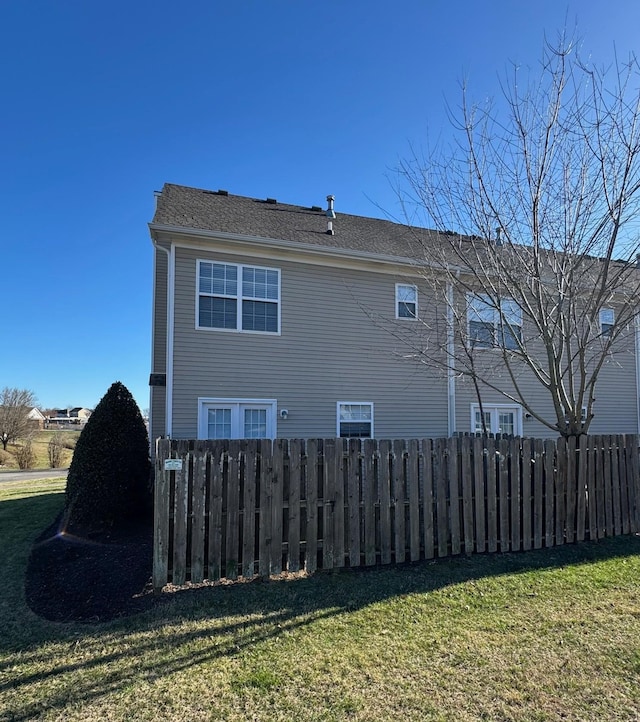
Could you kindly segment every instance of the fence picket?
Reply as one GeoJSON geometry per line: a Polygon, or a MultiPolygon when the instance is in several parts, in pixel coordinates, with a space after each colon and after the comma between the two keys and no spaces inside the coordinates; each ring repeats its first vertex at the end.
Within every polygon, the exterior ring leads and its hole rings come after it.
{"type": "Polygon", "coordinates": [[[164,470],[164,460],[170,457],[171,441],[164,439],[159,439],[156,444],[154,504],[154,539],[153,562],[153,574],[152,581],[154,591],[159,592],[168,582],[169,536],[170,506],[170,489],[171,479],[170,472],[164,470]]]}
{"type": "Polygon", "coordinates": [[[473,437],[472,442],[473,470],[473,487],[475,519],[475,551],[481,553],[485,552],[487,535],[486,530],[486,514],[485,510],[486,506],[484,462],[484,449],[483,440],[479,437],[473,437]]]}
{"type": "Polygon", "coordinates": [[[565,529],[567,521],[566,516],[566,498],[565,494],[567,474],[567,446],[566,442],[563,438],[559,438],[557,444],[557,473],[555,477],[555,544],[560,545],[565,544],[565,529]]]}
{"type": "MultiPolygon", "coordinates": [[[[335,555],[335,528],[336,506],[336,481],[339,476],[336,471],[336,439],[324,439],[323,444],[322,487],[323,491],[322,524],[322,569],[332,569],[336,566],[335,555]]],[[[308,546],[306,557],[307,570],[309,571],[310,558],[312,553],[308,546]]]]}
{"type": "Polygon", "coordinates": [[[593,437],[585,436],[587,453],[586,505],[587,523],[589,534],[589,539],[593,541],[598,538],[597,509],[596,478],[596,450],[593,437]]]}
{"type": "Polygon", "coordinates": [[[545,546],[550,547],[554,545],[556,527],[555,523],[556,509],[556,482],[555,484],[557,456],[555,444],[550,440],[545,440],[543,444],[545,457],[544,458],[544,494],[545,500],[544,504],[545,512],[545,546]]]}
{"type": "Polygon", "coordinates": [[[461,465],[462,503],[463,529],[463,541],[465,554],[471,554],[474,550],[474,529],[473,506],[473,494],[474,482],[472,470],[472,458],[471,437],[462,437],[460,447],[461,465]]]}
{"type": "Polygon", "coordinates": [[[500,529],[500,552],[508,552],[510,548],[510,529],[509,525],[510,511],[509,484],[509,447],[507,439],[500,439],[496,445],[498,461],[497,466],[497,483],[499,499],[500,529]]]}
{"type": "MultiPolygon", "coordinates": [[[[308,573],[313,573],[317,569],[318,549],[318,477],[319,447],[317,439],[309,439],[306,443],[306,487],[305,491],[306,501],[306,534],[305,557],[305,568],[308,573]]],[[[324,469],[326,464],[322,464],[324,469]]],[[[324,510],[328,509],[324,505],[324,510]]],[[[325,529],[325,539],[327,538],[325,529]]]]}
{"type": "Polygon", "coordinates": [[[493,438],[488,438],[485,443],[486,451],[486,469],[487,489],[486,493],[487,497],[487,550],[491,553],[496,552],[498,548],[498,499],[496,473],[498,461],[497,451],[495,446],[495,442],[493,438]]]}
{"type": "Polygon", "coordinates": [[[448,450],[446,443],[447,439],[437,439],[435,443],[434,466],[434,487],[436,498],[436,516],[438,551],[438,557],[446,557],[448,553],[448,535],[449,531],[447,497],[447,484],[446,471],[448,450]]]}
{"type": "Polygon", "coordinates": [[[348,508],[349,567],[355,567],[360,566],[361,543],[360,494],[360,444],[358,439],[348,439],[348,473],[347,477],[348,489],[347,494],[348,508]]]}
{"type": "Polygon", "coordinates": [[[347,440],[342,438],[336,440],[335,469],[335,475],[336,479],[335,486],[334,527],[334,567],[340,568],[345,566],[346,513],[345,504],[345,468],[347,460],[345,444],[347,440]]]}
{"type": "Polygon", "coordinates": [[[420,553],[421,549],[420,540],[420,491],[419,487],[420,481],[419,474],[420,464],[419,443],[417,439],[408,440],[407,447],[407,495],[409,503],[409,553],[411,561],[416,561],[420,559],[420,553]]]}
{"type": "Polygon", "coordinates": [[[246,442],[246,448],[244,452],[244,476],[242,510],[243,518],[242,570],[242,577],[251,578],[255,575],[255,536],[256,514],[256,495],[258,479],[257,473],[258,455],[258,446],[259,440],[251,439],[246,442]]]}
{"type": "Polygon", "coordinates": [[[544,510],[543,504],[544,498],[543,478],[544,474],[543,464],[544,456],[544,449],[542,440],[534,439],[532,447],[533,479],[533,545],[536,550],[542,547],[544,510]]]}
{"type": "Polygon", "coordinates": [[[394,537],[394,541],[395,563],[401,563],[405,561],[406,548],[405,543],[405,506],[404,461],[404,440],[394,440],[392,460],[393,466],[393,490],[392,494],[393,500],[393,515],[395,532],[394,537]]]}
{"type": "Polygon", "coordinates": [[[185,584],[187,571],[186,556],[187,549],[188,529],[189,495],[190,467],[193,460],[188,450],[188,441],[179,441],[175,457],[184,459],[182,470],[175,471],[175,498],[173,538],[173,567],[172,580],[174,584],[179,586],[185,584]]]}
{"type": "Polygon", "coordinates": [[[510,509],[511,551],[520,551],[522,541],[521,514],[524,501],[521,488],[521,464],[524,465],[524,459],[517,439],[507,440],[509,459],[508,465],[510,480],[509,486],[510,490],[510,509]]]}
{"type": "Polygon", "coordinates": [[[297,572],[300,568],[300,539],[301,511],[301,491],[304,481],[304,475],[303,456],[305,452],[303,439],[291,439],[289,443],[288,505],[288,537],[286,569],[291,572],[297,572]]]}
{"type": "Polygon", "coordinates": [[[283,543],[283,512],[285,459],[288,453],[288,439],[275,439],[273,445],[272,502],[271,555],[271,574],[278,574],[282,572],[283,543]]]}
{"type": "Polygon", "coordinates": [[[206,494],[206,474],[207,456],[201,442],[194,443],[193,462],[192,509],[191,550],[191,582],[200,583],[204,578],[204,550],[206,522],[205,516],[206,494]]]}
{"type": "Polygon", "coordinates": [[[272,529],[273,517],[272,509],[273,505],[273,441],[261,440],[262,455],[260,469],[259,512],[259,576],[267,577],[271,574],[272,539],[273,533],[272,529]]]}
{"type": "Polygon", "coordinates": [[[232,580],[238,577],[240,570],[240,552],[239,525],[240,503],[240,443],[236,440],[230,440],[228,451],[228,471],[226,481],[226,533],[225,576],[232,580]]]}
{"type": "Polygon", "coordinates": [[[460,489],[459,464],[459,443],[460,439],[457,437],[453,437],[447,440],[448,454],[448,480],[449,502],[449,522],[451,542],[451,555],[461,554],[461,543],[460,504],[461,500],[460,489]]]}
{"type": "Polygon", "coordinates": [[[621,435],[618,439],[619,482],[620,486],[621,520],[622,534],[628,534],[630,530],[629,509],[629,500],[627,480],[627,458],[625,437],[621,435]]]}
{"type": "Polygon", "coordinates": [[[391,441],[382,439],[379,444],[378,483],[380,514],[380,551],[382,564],[390,564],[392,559],[392,537],[391,514],[391,485],[392,487],[390,461],[392,452],[391,449],[391,441]]]}
{"type": "Polygon", "coordinates": [[[612,495],[613,516],[614,534],[619,535],[622,531],[621,506],[619,476],[618,447],[616,441],[612,436],[608,437],[610,448],[610,468],[612,495]]]}
{"type": "MultiPolygon", "coordinates": [[[[533,516],[532,503],[531,474],[533,462],[531,439],[523,439],[521,443],[521,504],[522,508],[521,519],[522,549],[526,551],[532,548],[533,543],[532,536],[533,516]]],[[[514,440],[511,446],[516,447],[518,442],[514,440]]]]}
{"type": "Polygon", "coordinates": [[[577,527],[577,503],[578,481],[578,475],[577,471],[578,465],[576,457],[579,452],[576,441],[576,437],[569,437],[567,441],[566,470],[567,468],[565,493],[566,495],[566,505],[565,536],[567,543],[572,543],[575,539],[577,527]]]}
{"type": "Polygon", "coordinates": [[[588,460],[587,439],[586,435],[582,435],[578,438],[576,447],[577,453],[577,473],[576,492],[577,496],[576,505],[576,541],[584,541],[587,527],[586,519],[587,501],[587,472],[588,460]]]}
{"type": "Polygon", "coordinates": [[[426,559],[432,559],[435,555],[434,530],[434,499],[433,458],[432,443],[431,439],[423,439],[421,442],[422,449],[423,469],[422,479],[423,483],[423,490],[422,494],[423,504],[424,529],[423,533],[424,539],[424,553],[426,559]]]}
{"type": "Polygon", "coordinates": [[[376,543],[375,510],[374,502],[376,485],[374,476],[376,463],[377,445],[376,441],[372,439],[365,439],[362,446],[363,452],[361,482],[362,480],[362,501],[363,509],[362,522],[363,528],[364,562],[366,566],[376,565],[376,543]]]}

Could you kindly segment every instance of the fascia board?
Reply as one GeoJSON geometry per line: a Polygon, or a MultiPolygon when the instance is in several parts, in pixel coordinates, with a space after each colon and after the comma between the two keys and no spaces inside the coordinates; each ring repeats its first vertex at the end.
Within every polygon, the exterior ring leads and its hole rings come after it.
{"type": "MultiPolygon", "coordinates": [[[[425,259],[420,260],[407,257],[373,253],[340,248],[300,243],[248,235],[223,232],[215,232],[199,229],[149,223],[152,238],[157,239],[157,235],[164,233],[185,238],[197,238],[212,241],[218,240],[233,243],[242,243],[268,249],[279,250],[311,257],[317,257],[335,260],[340,259],[389,265],[409,266],[413,268],[423,268],[427,266],[437,269],[435,265],[431,264],[425,259]]],[[[188,247],[188,243],[177,243],[181,246],[188,247]]],[[[326,265],[335,265],[330,263],[326,265]]]]}

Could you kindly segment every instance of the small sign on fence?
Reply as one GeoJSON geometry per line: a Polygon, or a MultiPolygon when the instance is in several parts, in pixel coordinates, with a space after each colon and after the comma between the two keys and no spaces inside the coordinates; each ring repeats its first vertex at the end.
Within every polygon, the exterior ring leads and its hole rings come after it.
{"type": "Polygon", "coordinates": [[[164,460],[164,471],[181,471],[183,468],[183,459],[176,459],[170,458],[164,460]]]}

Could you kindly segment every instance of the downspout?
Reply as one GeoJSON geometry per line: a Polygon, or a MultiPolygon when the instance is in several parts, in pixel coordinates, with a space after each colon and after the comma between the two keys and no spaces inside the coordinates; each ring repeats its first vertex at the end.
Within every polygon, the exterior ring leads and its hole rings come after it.
{"type": "MultiPolygon", "coordinates": [[[[156,239],[152,238],[152,242],[156,250],[164,252],[167,256],[167,316],[165,369],[166,373],[165,400],[165,436],[170,439],[172,435],[172,411],[173,389],[173,352],[174,330],[174,309],[175,305],[174,292],[175,286],[174,282],[175,274],[175,246],[172,242],[170,250],[158,245],[156,239]]],[[[152,420],[150,417],[150,428],[152,420]]]]}
{"type": "Polygon", "coordinates": [[[447,282],[447,340],[446,351],[447,355],[448,415],[448,436],[452,437],[456,429],[456,411],[455,407],[456,399],[455,368],[455,347],[454,328],[453,305],[454,300],[453,285],[447,282]]]}
{"type": "Polygon", "coordinates": [[[635,359],[636,381],[636,394],[637,416],[637,433],[640,434],[640,316],[636,315],[634,318],[635,334],[635,359]]]}

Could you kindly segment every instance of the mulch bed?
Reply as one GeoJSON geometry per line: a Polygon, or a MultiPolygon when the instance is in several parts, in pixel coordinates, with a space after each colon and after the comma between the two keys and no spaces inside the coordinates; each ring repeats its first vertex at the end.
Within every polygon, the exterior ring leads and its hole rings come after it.
{"type": "Polygon", "coordinates": [[[83,530],[59,534],[60,518],[36,540],[31,552],[26,575],[25,591],[28,605],[38,615],[52,621],[63,622],[79,621],[86,622],[101,622],[143,611],[154,605],[155,599],[151,587],[153,529],[150,523],[131,523],[99,532],[83,530]]]}

